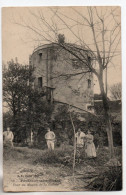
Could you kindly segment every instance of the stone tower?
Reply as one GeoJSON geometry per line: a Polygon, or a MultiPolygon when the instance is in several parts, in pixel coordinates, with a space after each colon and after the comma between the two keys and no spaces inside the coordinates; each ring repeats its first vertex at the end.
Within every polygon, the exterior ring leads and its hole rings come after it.
{"type": "Polygon", "coordinates": [[[29,61],[30,65],[31,65],[35,68],[34,73],[35,78],[34,87],[39,89],[40,90],[42,89],[40,88],[45,88],[47,92],[47,100],[52,102],[56,102],[67,103],[74,106],[78,108],[81,108],[90,112],[93,105],[93,101],[94,97],[93,88],[94,84],[93,83],[93,76],[91,72],[88,72],[88,69],[84,63],[82,64],[69,52],[60,46],[55,43],[50,43],[52,44],[48,44],[42,45],[40,46],[35,49],[30,57],[29,61]],[[86,72],[87,69],[87,73],[83,74],[79,74],[81,71],[86,72]]]}

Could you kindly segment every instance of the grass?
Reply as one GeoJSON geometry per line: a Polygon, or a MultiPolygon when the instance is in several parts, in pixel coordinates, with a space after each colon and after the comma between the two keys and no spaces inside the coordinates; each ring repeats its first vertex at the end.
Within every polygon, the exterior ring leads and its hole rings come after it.
{"type": "MultiPolygon", "coordinates": [[[[66,166],[72,166],[73,160],[73,148],[72,146],[68,146],[64,148],[57,148],[52,152],[51,152],[47,150],[42,151],[40,155],[35,156],[34,160],[33,161],[34,164],[52,164],[54,165],[60,163],[58,164],[62,164],[66,166]]],[[[109,160],[109,153],[108,148],[99,148],[97,152],[97,158],[93,159],[89,159],[82,156],[80,160],[80,162],[79,165],[77,160],[76,161],[76,166],[81,165],[85,166],[88,165],[98,168],[99,167],[100,169],[102,165],[102,168],[109,160]]],[[[121,147],[117,147],[119,148],[115,148],[115,156],[120,163],[121,163],[121,147]]]]}
{"type": "Polygon", "coordinates": [[[64,164],[62,163],[67,164],[67,159],[71,159],[72,160],[73,147],[71,146],[70,145],[67,149],[67,147],[63,148],[58,148],[53,151],[49,151],[47,150],[43,151],[41,156],[36,156],[35,161],[34,159],[34,163],[39,164],[37,163],[42,164],[40,163],[49,164],[56,164],[54,163],[58,164],[56,163],[64,164]]]}
{"type": "MultiPolygon", "coordinates": [[[[57,148],[52,152],[51,152],[47,150],[43,150],[25,147],[16,147],[12,149],[6,148],[4,150],[4,156],[3,154],[5,165],[7,161],[8,163],[6,164],[13,164],[14,161],[19,164],[23,165],[27,165],[30,167],[37,169],[37,167],[44,167],[47,177],[53,179],[55,172],[55,178],[61,179],[61,180],[65,177],[70,177],[72,176],[73,154],[73,147],[71,146],[66,146],[57,148]]],[[[120,170],[119,171],[118,167],[110,168],[112,167],[107,167],[106,165],[109,160],[109,153],[108,148],[103,147],[105,148],[99,148],[97,152],[97,158],[95,159],[91,159],[85,158],[83,155],[80,162],[76,161],[75,171],[75,175],[79,180],[78,176],[81,177],[80,179],[82,184],[89,180],[89,182],[87,182],[87,189],[101,191],[106,190],[104,191],[119,190],[121,189],[122,182],[121,177],[122,171],[120,166],[120,170]],[[95,170],[93,171],[87,171],[90,169],[95,170]]],[[[117,160],[121,163],[121,147],[116,147],[115,150],[115,156],[117,160]]]]}
{"type": "MultiPolygon", "coordinates": [[[[58,163],[66,165],[72,165],[73,157],[73,147],[71,146],[66,146],[64,147],[60,147],[51,152],[47,150],[43,150],[25,147],[16,147],[12,149],[7,148],[5,149],[4,150],[3,156],[5,160],[14,159],[28,159],[34,164],[56,164],[58,163]]],[[[84,157],[84,154],[81,158],[81,162],[80,163],[86,166],[87,165],[93,166],[97,167],[102,166],[108,162],[109,160],[109,153],[108,148],[99,148],[97,152],[97,158],[95,159],[89,159],[84,157]]],[[[115,150],[115,156],[121,164],[122,158],[122,156],[121,147],[116,147],[115,150]]]]}

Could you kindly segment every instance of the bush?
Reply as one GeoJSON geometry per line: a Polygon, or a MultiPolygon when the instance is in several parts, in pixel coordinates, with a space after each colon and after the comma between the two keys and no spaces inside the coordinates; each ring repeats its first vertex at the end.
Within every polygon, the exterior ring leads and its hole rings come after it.
{"type": "Polygon", "coordinates": [[[67,165],[65,164],[69,163],[69,159],[71,159],[72,162],[73,147],[67,146],[69,147],[62,148],[58,148],[53,151],[49,151],[47,150],[42,152],[42,156],[40,157],[39,155],[34,161],[35,164],[41,163],[40,164],[42,163],[47,164],[59,163],[67,165]]]}
{"type": "Polygon", "coordinates": [[[91,190],[98,191],[118,191],[122,190],[122,168],[118,166],[119,167],[108,167],[104,170],[101,172],[100,173],[93,181],[88,184],[87,188],[91,190]]]}

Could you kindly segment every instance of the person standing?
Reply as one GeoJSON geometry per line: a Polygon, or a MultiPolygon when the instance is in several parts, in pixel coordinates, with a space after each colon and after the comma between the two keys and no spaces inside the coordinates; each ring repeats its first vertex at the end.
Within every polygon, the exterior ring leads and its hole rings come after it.
{"type": "Polygon", "coordinates": [[[54,132],[49,129],[51,128],[48,128],[47,131],[46,135],[45,133],[45,137],[47,144],[47,146],[49,150],[54,150],[55,134],[54,132]]]}
{"type": "Polygon", "coordinates": [[[11,147],[9,146],[13,147],[13,142],[14,136],[12,131],[10,131],[10,127],[7,127],[7,131],[4,131],[3,134],[3,142],[4,146],[6,146],[11,147]]]}
{"type": "Polygon", "coordinates": [[[80,127],[75,135],[76,141],[76,148],[77,152],[76,150],[77,157],[80,157],[84,150],[84,143],[85,133],[81,131],[80,127]]]}
{"type": "Polygon", "coordinates": [[[86,156],[90,158],[92,158],[96,157],[96,151],[95,146],[93,141],[94,139],[93,135],[92,135],[90,130],[88,130],[88,134],[85,136],[86,140],[85,148],[86,156]]]}

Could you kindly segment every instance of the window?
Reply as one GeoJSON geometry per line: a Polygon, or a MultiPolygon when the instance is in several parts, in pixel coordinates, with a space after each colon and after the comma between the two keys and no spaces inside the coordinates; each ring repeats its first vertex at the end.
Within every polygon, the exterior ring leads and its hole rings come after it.
{"type": "Polygon", "coordinates": [[[90,65],[91,63],[91,58],[92,57],[88,56],[88,61],[90,65]]]}
{"type": "Polygon", "coordinates": [[[77,59],[72,59],[72,65],[74,69],[78,69],[79,68],[78,61],[77,59]]]}
{"type": "Polygon", "coordinates": [[[38,77],[38,87],[41,88],[42,88],[42,77],[38,77]]]}
{"type": "Polygon", "coordinates": [[[51,101],[51,89],[49,88],[47,88],[47,92],[46,97],[48,101],[51,101]]]}
{"type": "Polygon", "coordinates": [[[52,102],[53,100],[53,92],[54,88],[47,87],[46,90],[46,97],[48,102],[52,102]]]}
{"type": "Polygon", "coordinates": [[[91,81],[92,80],[88,79],[88,88],[91,88],[91,81]]]}
{"type": "Polygon", "coordinates": [[[39,55],[39,63],[42,59],[42,52],[40,52],[39,55]]]}
{"type": "Polygon", "coordinates": [[[80,60],[76,59],[72,59],[72,65],[73,69],[78,69],[85,68],[84,63],[83,64],[80,60]]]}

